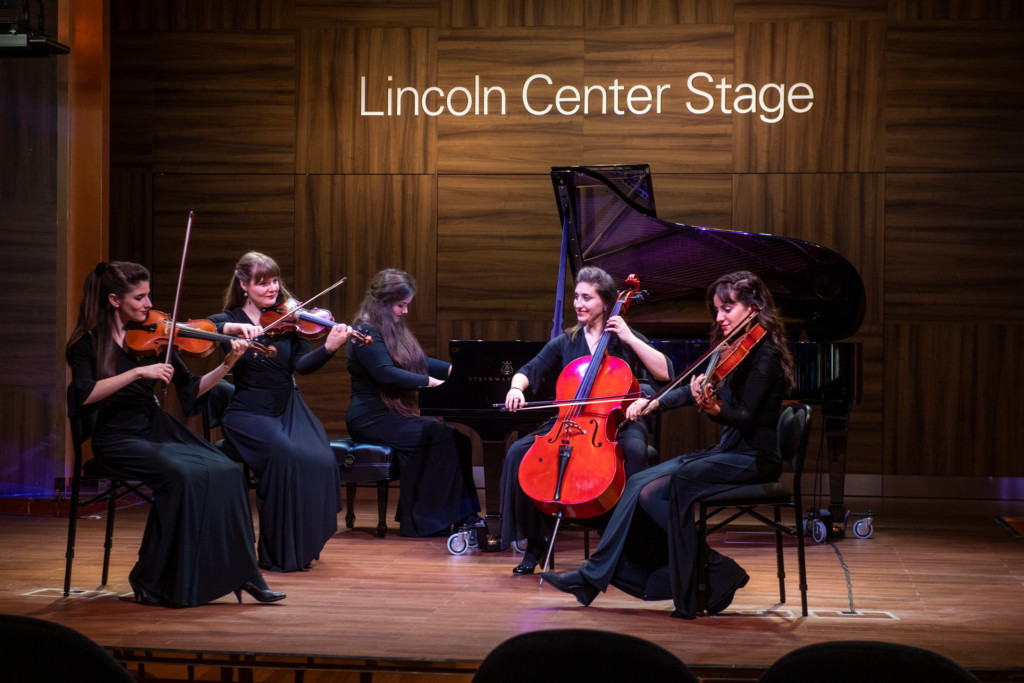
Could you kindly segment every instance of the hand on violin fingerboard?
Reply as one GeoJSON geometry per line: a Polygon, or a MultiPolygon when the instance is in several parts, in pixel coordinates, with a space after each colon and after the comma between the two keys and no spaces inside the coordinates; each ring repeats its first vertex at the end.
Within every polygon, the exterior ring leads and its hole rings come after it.
{"type": "Polygon", "coordinates": [[[344,324],[338,324],[331,327],[324,344],[328,352],[335,353],[343,346],[348,339],[350,334],[350,329],[348,325],[344,324]]]}
{"type": "Polygon", "coordinates": [[[229,369],[233,367],[237,360],[243,356],[250,347],[248,343],[241,339],[237,339],[230,342],[230,348],[226,354],[222,364],[229,369]]]}

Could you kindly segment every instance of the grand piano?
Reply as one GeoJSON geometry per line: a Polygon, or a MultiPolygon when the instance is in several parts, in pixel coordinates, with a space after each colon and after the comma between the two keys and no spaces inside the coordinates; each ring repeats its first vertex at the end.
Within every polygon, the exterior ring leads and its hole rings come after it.
{"type": "MultiPolygon", "coordinates": [[[[677,373],[690,365],[707,349],[707,314],[704,302],[706,287],[723,273],[747,269],[759,275],[771,290],[788,328],[796,367],[796,387],[790,398],[817,406],[823,422],[829,451],[829,509],[831,520],[845,520],[844,483],[849,406],[859,401],[860,344],[841,341],[855,333],[863,321],[865,302],[863,283],[856,269],[843,256],[814,243],[775,235],[696,227],[657,218],[650,167],[646,164],[554,167],[551,176],[562,227],[563,259],[574,275],[583,266],[599,266],[621,283],[632,273],[640,274],[644,304],[630,310],[630,324],[638,326],[672,361],[677,373]]],[[[537,352],[544,342],[450,341],[451,377],[442,387],[420,392],[421,413],[465,424],[479,433],[484,445],[485,498],[489,532],[497,528],[498,486],[506,434],[538,420],[538,415],[510,415],[490,407],[503,402],[512,374],[537,352]]],[[[555,299],[556,321],[551,336],[559,332],[566,277],[560,273],[555,299]]],[[[539,399],[554,390],[541,388],[539,399]]]]}

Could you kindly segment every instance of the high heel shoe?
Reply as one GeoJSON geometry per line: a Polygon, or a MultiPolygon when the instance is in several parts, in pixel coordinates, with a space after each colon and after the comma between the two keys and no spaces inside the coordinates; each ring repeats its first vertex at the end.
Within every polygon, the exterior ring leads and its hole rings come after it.
{"type": "Polygon", "coordinates": [[[148,593],[144,589],[133,587],[133,601],[139,604],[149,606],[167,606],[163,601],[148,593]]]}
{"type": "Polygon", "coordinates": [[[250,580],[234,591],[234,593],[239,603],[242,602],[241,594],[243,590],[260,603],[269,603],[283,600],[287,594],[270,590],[261,579],[257,580],[250,580]]]}
{"type": "Polygon", "coordinates": [[[541,579],[560,591],[574,595],[579,603],[585,607],[591,604],[600,591],[586,580],[577,569],[577,571],[560,574],[552,572],[541,572],[541,579]]]}
{"type": "Polygon", "coordinates": [[[527,546],[521,563],[512,570],[514,575],[532,575],[535,571],[537,565],[541,557],[546,553],[547,545],[546,541],[528,541],[527,546]]]}

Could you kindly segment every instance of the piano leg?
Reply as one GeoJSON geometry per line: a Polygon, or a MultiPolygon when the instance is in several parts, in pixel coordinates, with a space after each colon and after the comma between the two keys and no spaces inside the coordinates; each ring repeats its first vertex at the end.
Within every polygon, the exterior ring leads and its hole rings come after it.
{"type": "Polygon", "coordinates": [[[482,456],[484,472],[484,506],[488,538],[486,543],[478,543],[478,548],[482,551],[498,551],[501,531],[500,482],[503,463],[506,448],[504,439],[499,441],[491,440],[482,440],[482,456]]]}
{"type": "Polygon", "coordinates": [[[829,510],[832,522],[831,535],[842,536],[845,530],[848,511],[844,503],[845,471],[847,448],[848,425],[849,409],[847,404],[823,404],[822,409],[828,449],[831,455],[829,469],[829,487],[830,497],[829,510]]]}

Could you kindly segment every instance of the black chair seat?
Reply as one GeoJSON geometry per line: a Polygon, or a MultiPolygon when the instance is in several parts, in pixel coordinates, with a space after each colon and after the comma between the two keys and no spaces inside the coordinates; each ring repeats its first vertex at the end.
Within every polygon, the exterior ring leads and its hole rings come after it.
{"type": "Polygon", "coordinates": [[[387,532],[386,516],[389,491],[389,482],[399,478],[397,461],[390,446],[355,442],[350,438],[333,439],[330,443],[338,464],[339,476],[346,489],[346,528],[350,529],[354,528],[354,505],[357,487],[366,484],[376,484],[378,499],[378,523],[375,535],[380,538],[385,537],[387,532]]]}
{"type": "Polygon", "coordinates": [[[741,486],[706,497],[702,499],[705,504],[725,506],[761,505],[788,504],[792,499],[792,494],[790,490],[779,482],[764,483],[741,486]]]}

